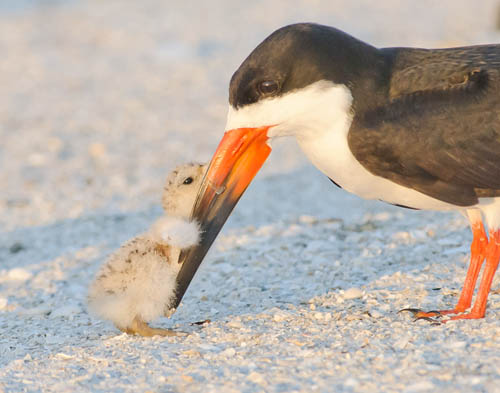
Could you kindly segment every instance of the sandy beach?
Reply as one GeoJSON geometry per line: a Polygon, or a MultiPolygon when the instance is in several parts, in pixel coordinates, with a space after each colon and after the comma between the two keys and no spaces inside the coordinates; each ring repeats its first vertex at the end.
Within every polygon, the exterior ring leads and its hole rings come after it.
{"type": "Polygon", "coordinates": [[[335,26],[376,46],[444,47],[499,42],[498,1],[453,0],[406,2],[383,0],[378,2],[338,0],[202,1],[26,1],[6,1],[0,5],[0,310],[0,392],[436,392],[500,392],[500,272],[494,282],[485,319],[434,326],[396,311],[406,307],[437,309],[454,306],[466,272],[471,236],[467,221],[457,213],[416,212],[358,198],[332,186],[329,180],[309,163],[292,140],[277,140],[270,158],[236,208],[201,267],[173,318],[157,320],[153,325],[190,332],[187,337],[147,338],[124,335],[112,325],[89,314],[86,304],[87,288],[104,259],[126,240],[142,232],[161,214],[160,197],[167,172],[180,162],[209,160],[223,134],[227,111],[227,87],[232,74],[252,49],[272,31],[288,23],[309,21],[335,26]],[[203,326],[192,323],[209,319],[203,326]]]}

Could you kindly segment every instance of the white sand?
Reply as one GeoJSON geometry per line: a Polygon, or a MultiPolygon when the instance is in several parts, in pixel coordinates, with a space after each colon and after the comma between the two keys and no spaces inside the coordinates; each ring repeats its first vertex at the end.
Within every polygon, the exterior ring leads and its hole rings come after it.
{"type": "Polygon", "coordinates": [[[122,335],[110,324],[89,317],[84,303],[88,284],[105,257],[127,239],[143,231],[158,216],[162,183],[169,169],[183,161],[209,159],[222,135],[227,107],[227,87],[230,76],[251,49],[276,28],[291,22],[314,21],[334,25],[379,46],[412,45],[435,47],[500,41],[500,35],[495,29],[497,1],[420,0],[415,2],[326,0],[304,1],[144,1],[73,1],[68,2],[24,1],[29,7],[0,5],[0,308],[0,392],[38,391],[147,392],[292,392],[393,392],[500,392],[500,278],[496,276],[485,320],[457,322],[435,327],[395,312],[404,307],[442,308],[453,306],[465,275],[470,232],[460,215],[407,211],[376,202],[363,201],[338,189],[308,164],[292,142],[276,143],[271,159],[241,201],[186,294],[181,307],[171,320],[161,319],[155,324],[191,332],[187,338],[141,338],[122,335]],[[206,319],[213,322],[200,328],[189,323],[206,319]]]}

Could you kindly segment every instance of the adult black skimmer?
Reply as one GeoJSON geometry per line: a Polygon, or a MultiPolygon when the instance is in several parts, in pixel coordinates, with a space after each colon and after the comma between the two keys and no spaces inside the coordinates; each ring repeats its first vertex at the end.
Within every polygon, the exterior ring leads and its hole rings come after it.
{"type": "MultiPolygon", "coordinates": [[[[475,304],[468,314],[454,315],[453,319],[484,318],[488,296],[500,255],[500,45],[486,45],[444,49],[376,48],[332,27],[306,23],[283,27],[266,38],[246,59],[232,77],[229,90],[229,110],[225,134],[214,155],[198,196],[192,216],[200,222],[204,234],[201,244],[187,252],[179,275],[178,304],[197,268],[233,208],[271,151],[270,141],[281,136],[295,136],[301,148],[314,165],[339,186],[357,195],[415,209],[458,210],[468,216],[473,234],[470,265],[459,301],[452,310],[443,310],[440,314],[459,314],[469,309],[479,271],[486,258],[485,266],[475,304]],[[483,225],[483,215],[489,228],[489,241],[483,225]]],[[[419,316],[437,315],[421,312],[419,316]]]]}

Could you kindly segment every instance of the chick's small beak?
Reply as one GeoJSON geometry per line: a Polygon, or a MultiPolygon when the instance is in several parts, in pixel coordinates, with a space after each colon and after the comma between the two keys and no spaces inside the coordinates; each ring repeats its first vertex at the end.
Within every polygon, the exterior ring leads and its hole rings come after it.
{"type": "Polygon", "coordinates": [[[199,191],[191,217],[199,223],[202,234],[200,244],[182,253],[178,263],[183,263],[177,278],[177,296],[173,306],[174,308],[178,306],[196,271],[234,207],[271,152],[271,148],[268,144],[268,131],[271,126],[255,128],[240,128],[227,131],[221,141],[212,159],[199,191]]]}

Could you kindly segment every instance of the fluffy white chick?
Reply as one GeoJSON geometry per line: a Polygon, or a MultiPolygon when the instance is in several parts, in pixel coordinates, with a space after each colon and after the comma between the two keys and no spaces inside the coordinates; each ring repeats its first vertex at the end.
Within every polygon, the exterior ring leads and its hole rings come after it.
{"type": "Polygon", "coordinates": [[[175,296],[176,278],[181,266],[178,261],[181,250],[197,244],[199,237],[199,229],[196,223],[188,221],[200,185],[207,166],[200,164],[186,164],[178,167],[170,173],[167,179],[162,199],[165,214],[152,225],[149,231],[129,241],[108,258],[98,273],[89,290],[88,302],[90,311],[102,318],[112,321],[118,329],[128,333],[149,336],[159,335],[166,336],[184,334],[167,329],[149,327],[148,322],[168,313],[175,296]]]}

